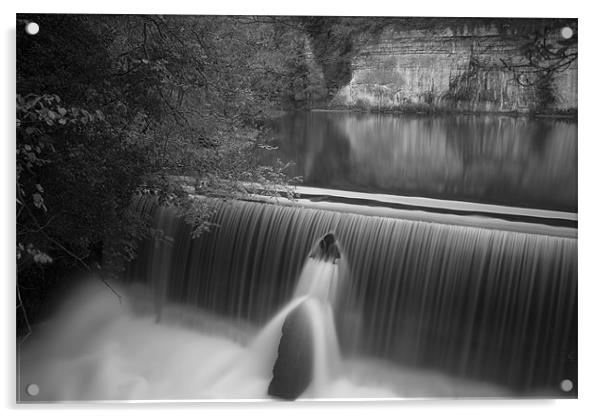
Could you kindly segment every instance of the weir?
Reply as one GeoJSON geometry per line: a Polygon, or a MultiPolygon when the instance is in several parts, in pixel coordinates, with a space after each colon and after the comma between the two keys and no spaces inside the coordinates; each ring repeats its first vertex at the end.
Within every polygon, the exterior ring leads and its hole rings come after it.
{"type": "Polygon", "coordinates": [[[386,359],[400,364],[503,385],[522,395],[561,395],[559,383],[566,378],[576,382],[577,276],[577,240],[573,238],[370,216],[299,207],[249,202],[219,203],[213,221],[219,226],[193,240],[190,227],[169,208],[155,206],[149,198],[138,200],[139,211],[151,211],[156,228],[163,230],[161,237],[142,243],[138,259],[129,267],[129,276],[153,286],[159,313],[161,304],[166,301],[201,307],[229,317],[244,319],[262,326],[294,298],[299,278],[315,243],[329,231],[334,232],[345,256],[347,281],[336,291],[341,302],[334,312],[342,355],[351,354],[386,359]]]}

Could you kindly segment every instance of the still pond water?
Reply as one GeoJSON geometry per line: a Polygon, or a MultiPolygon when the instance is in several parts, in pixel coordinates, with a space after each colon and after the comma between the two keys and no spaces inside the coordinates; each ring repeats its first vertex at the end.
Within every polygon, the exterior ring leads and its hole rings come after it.
{"type": "Polygon", "coordinates": [[[515,117],[495,115],[478,116],[472,115],[433,116],[419,115],[392,115],[340,112],[311,111],[291,113],[279,119],[276,124],[274,144],[279,148],[268,157],[296,163],[288,170],[291,175],[303,177],[303,185],[365,192],[417,196],[577,212],[577,122],[562,119],[515,117]]]}

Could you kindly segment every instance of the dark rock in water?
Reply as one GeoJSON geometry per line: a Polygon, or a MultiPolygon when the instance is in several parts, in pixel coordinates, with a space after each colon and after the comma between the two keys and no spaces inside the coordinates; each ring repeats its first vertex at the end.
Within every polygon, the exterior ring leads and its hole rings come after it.
{"type": "Polygon", "coordinates": [[[311,325],[302,304],[289,314],[283,325],[281,338],[278,349],[278,355],[273,368],[273,377],[268,388],[269,395],[287,400],[294,400],[305,391],[311,382],[313,374],[313,341],[311,325]]]}
{"type": "Polygon", "coordinates": [[[341,258],[341,254],[339,246],[333,233],[329,232],[321,238],[319,242],[317,247],[311,252],[310,257],[312,258],[316,258],[334,262],[341,258]]]}

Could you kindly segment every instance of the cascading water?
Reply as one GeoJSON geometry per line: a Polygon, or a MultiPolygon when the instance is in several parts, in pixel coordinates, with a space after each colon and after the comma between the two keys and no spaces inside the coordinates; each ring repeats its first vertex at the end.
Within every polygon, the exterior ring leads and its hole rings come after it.
{"type": "Polygon", "coordinates": [[[560,382],[566,378],[576,382],[577,239],[407,220],[248,202],[220,203],[212,221],[220,226],[192,240],[189,226],[171,209],[157,206],[149,199],[139,199],[137,209],[152,215],[157,233],[154,238],[142,243],[138,259],[128,267],[128,276],[135,282],[119,289],[125,297],[122,305],[100,283],[94,292],[67,298],[65,311],[54,320],[37,328],[20,351],[19,400],[26,401],[109,399],[266,399],[282,349],[283,324],[299,309],[310,325],[312,364],[310,381],[299,397],[344,398],[495,396],[575,396],[560,391],[560,382]],[[343,249],[335,260],[315,256],[318,240],[331,230],[343,249]],[[39,386],[39,395],[29,396],[26,389],[31,382],[39,386]]]}
{"type": "MultiPolygon", "coordinates": [[[[174,302],[194,305],[231,317],[262,324],[295,296],[295,280],[300,277],[298,292],[307,292],[315,283],[305,279],[328,275],[329,264],[318,266],[305,259],[317,239],[327,231],[334,231],[349,259],[349,283],[337,292],[343,303],[341,315],[335,315],[343,352],[386,359],[408,366],[440,371],[459,377],[495,382],[523,394],[558,393],[559,382],[566,379],[576,380],[577,239],[488,229],[420,222],[249,202],[222,203],[213,221],[220,227],[191,241],[188,226],[179,220],[174,243],[175,247],[166,275],[167,298],[174,302]],[[306,274],[309,269],[325,269],[306,274]]],[[[129,273],[139,279],[148,278],[148,265],[158,254],[143,253],[129,273]]],[[[157,209],[156,223],[173,216],[164,209],[157,209]]]]}
{"type": "Polygon", "coordinates": [[[345,262],[333,234],[329,233],[320,239],[303,268],[294,295],[293,303],[298,300],[303,300],[287,317],[282,327],[282,336],[279,344],[278,355],[273,370],[273,378],[267,390],[270,395],[293,400],[305,392],[309,395],[317,396],[324,391],[325,386],[336,377],[336,372],[340,365],[340,357],[333,310],[337,305],[341,281],[347,278],[343,276],[345,262]]]}

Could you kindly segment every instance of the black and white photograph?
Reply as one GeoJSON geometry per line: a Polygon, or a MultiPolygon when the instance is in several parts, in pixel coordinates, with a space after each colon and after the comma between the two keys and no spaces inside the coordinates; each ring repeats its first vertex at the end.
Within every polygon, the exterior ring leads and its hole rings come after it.
{"type": "Polygon", "coordinates": [[[319,401],[578,399],[578,17],[568,9],[564,17],[419,16],[236,14],[128,14],[16,13],[16,209],[16,404],[120,402],[259,401],[286,404],[319,401]]]}

